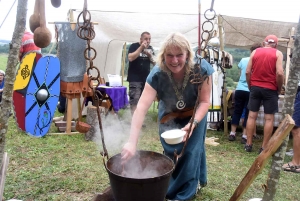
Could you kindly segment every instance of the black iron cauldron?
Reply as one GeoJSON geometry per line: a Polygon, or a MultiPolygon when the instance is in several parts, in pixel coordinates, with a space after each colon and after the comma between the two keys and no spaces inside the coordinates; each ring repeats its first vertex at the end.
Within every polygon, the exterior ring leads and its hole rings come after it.
{"type": "Polygon", "coordinates": [[[109,158],[106,164],[104,163],[106,169],[108,173],[112,191],[114,196],[115,201],[163,201],[166,195],[171,175],[175,168],[174,162],[168,157],[162,154],[150,151],[137,151],[134,157],[124,166],[121,165],[121,154],[114,155],[113,157],[109,158]]]}

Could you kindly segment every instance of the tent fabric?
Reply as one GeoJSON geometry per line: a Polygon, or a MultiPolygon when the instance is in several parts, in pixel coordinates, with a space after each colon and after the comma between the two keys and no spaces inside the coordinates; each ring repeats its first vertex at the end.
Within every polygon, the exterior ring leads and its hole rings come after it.
{"type": "MultiPolygon", "coordinates": [[[[148,13],[128,12],[116,11],[102,11],[90,10],[91,16],[91,21],[96,23],[94,27],[96,35],[95,39],[92,41],[91,46],[95,48],[97,52],[97,56],[93,64],[100,70],[101,76],[107,80],[107,74],[121,74],[121,61],[123,46],[125,42],[129,43],[138,42],[140,38],[140,34],[145,31],[150,32],[152,37],[151,44],[154,48],[158,49],[165,37],[172,32],[180,32],[185,35],[193,46],[198,46],[198,14],[148,13]]],[[[281,22],[261,20],[228,16],[222,15],[225,34],[225,47],[248,48],[255,42],[262,42],[267,35],[274,34],[279,37],[288,39],[290,31],[294,26],[296,30],[297,23],[281,22]]],[[[280,50],[286,52],[287,42],[280,42],[280,50]]],[[[74,10],[74,19],[77,19],[77,17],[82,10],[74,10]]],[[[205,29],[212,29],[207,22],[205,29]]],[[[205,22],[205,18],[201,16],[201,23],[205,22]]],[[[218,27],[214,19],[214,28],[218,27]]]]}
{"type": "MultiPolygon", "coordinates": [[[[95,38],[90,45],[97,50],[97,57],[94,63],[100,70],[101,75],[107,80],[107,74],[120,74],[121,66],[122,49],[125,42],[130,43],[139,42],[140,36],[142,32],[146,31],[150,32],[152,38],[151,41],[151,45],[157,49],[166,36],[172,32],[179,32],[184,34],[189,40],[193,46],[198,46],[198,15],[192,14],[171,14],[149,13],[120,12],[104,11],[90,11],[92,16],[90,21],[97,23],[94,27],[96,34],[95,38]]],[[[75,20],[81,11],[75,9],[74,14],[75,20]]]]}
{"type": "MultiPolygon", "coordinates": [[[[223,25],[225,32],[225,43],[226,47],[243,48],[248,48],[255,42],[262,42],[267,35],[274,34],[279,38],[286,39],[290,39],[290,30],[294,27],[296,31],[297,23],[285,22],[273,21],[245,18],[222,15],[221,16],[223,20],[223,25]]],[[[282,52],[286,52],[287,43],[279,40],[278,47],[282,52]]]]}

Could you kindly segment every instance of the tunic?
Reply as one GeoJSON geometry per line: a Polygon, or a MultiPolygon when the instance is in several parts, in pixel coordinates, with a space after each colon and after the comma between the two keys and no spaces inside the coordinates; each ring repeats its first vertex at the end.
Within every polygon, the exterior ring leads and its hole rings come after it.
{"type": "MultiPolygon", "coordinates": [[[[171,177],[166,197],[167,199],[184,200],[190,199],[195,195],[198,184],[205,185],[207,182],[207,170],[206,165],[205,142],[207,118],[205,115],[204,118],[199,122],[198,126],[194,129],[193,133],[188,142],[183,155],[179,159],[174,171],[171,177]]],[[[169,113],[178,111],[176,104],[178,100],[167,73],[163,71],[157,66],[155,66],[147,77],[147,83],[156,90],[159,101],[158,112],[159,121],[164,116],[169,113]]],[[[183,99],[186,104],[186,108],[194,108],[198,93],[198,85],[190,82],[192,78],[191,76],[183,92],[183,99]]],[[[159,135],[165,131],[184,127],[189,122],[190,117],[183,119],[176,118],[178,119],[171,120],[163,124],[159,123],[159,135]]],[[[177,154],[181,153],[184,143],[172,145],[165,143],[164,139],[160,137],[160,140],[164,150],[164,154],[173,159],[174,157],[174,151],[177,150],[177,154]]],[[[202,58],[201,67],[201,75],[211,75],[214,71],[210,64],[203,59],[202,58]]],[[[200,73],[200,68],[195,68],[195,73],[200,73]]]]}

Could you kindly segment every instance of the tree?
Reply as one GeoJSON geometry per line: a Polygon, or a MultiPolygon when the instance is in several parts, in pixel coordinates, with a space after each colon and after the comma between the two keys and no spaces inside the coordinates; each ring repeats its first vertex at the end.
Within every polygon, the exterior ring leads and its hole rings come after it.
{"type": "Polygon", "coordinates": [[[227,88],[229,89],[233,89],[233,91],[236,87],[236,85],[232,78],[228,77],[226,77],[227,88]]]}
{"type": "MultiPolygon", "coordinates": [[[[283,111],[282,112],[282,119],[287,114],[292,115],[293,111],[293,105],[298,84],[298,81],[300,77],[300,17],[299,19],[294,44],[294,48],[293,50],[288,81],[285,94],[283,111]]],[[[267,188],[265,188],[263,199],[265,201],[270,201],[274,200],[275,195],[276,191],[276,187],[279,181],[281,168],[283,164],[286,149],[288,143],[289,137],[287,137],[280,147],[273,156],[272,161],[271,167],[267,184],[267,188]]]]}
{"type": "Polygon", "coordinates": [[[5,148],[5,136],[7,132],[9,115],[11,111],[12,101],[12,95],[13,87],[16,71],[16,67],[18,64],[18,59],[19,51],[21,44],[22,37],[25,30],[26,19],[27,7],[27,0],[18,0],[17,12],[16,21],[15,27],[11,44],[11,48],[9,52],[5,77],[5,84],[2,98],[2,102],[0,106],[1,110],[0,115],[0,164],[2,164],[2,156],[4,152],[5,148]]]}

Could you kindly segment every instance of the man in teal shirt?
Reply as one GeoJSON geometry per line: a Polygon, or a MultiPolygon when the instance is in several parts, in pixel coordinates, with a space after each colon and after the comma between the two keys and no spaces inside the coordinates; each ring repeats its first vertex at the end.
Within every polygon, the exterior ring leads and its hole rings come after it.
{"type": "MultiPolygon", "coordinates": [[[[231,130],[230,134],[228,138],[229,141],[235,141],[236,139],[236,129],[239,124],[244,109],[245,107],[245,117],[243,123],[243,130],[245,130],[247,122],[249,109],[248,111],[247,107],[249,99],[249,95],[250,93],[246,79],[246,70],[250,57],[245,57],[247,58],[242,58],[237,67],[241,70],[240,77],[239,81],[236,88],[234,99],[234,112],[231,123],[231,130]]],[[[254,43],[250,49],[250,53],[261,46],[261,44],[259,43],[254,43]]],[[[243,131],[243,135],[241,141],[244,145],[246,143],[247,139],[247,135],[243,131]]]]}

